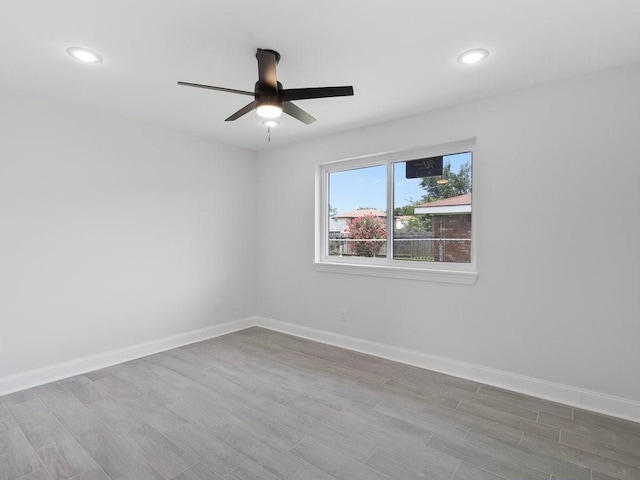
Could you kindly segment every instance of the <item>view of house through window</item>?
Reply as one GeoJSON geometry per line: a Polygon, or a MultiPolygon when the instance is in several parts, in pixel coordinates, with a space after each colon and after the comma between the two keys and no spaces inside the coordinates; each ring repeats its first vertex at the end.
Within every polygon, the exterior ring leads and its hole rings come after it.
{"type": "Polygon", "coordinates": [[[375,257],[409,261],[471,263],[472,167],[472,152],[454,154],[392,163],[390,169],[387,164],[328,172],[328,255],[347,257],[375,257]],[[392,205],[387,205],[389,196],[394,200],[392,205]]]}

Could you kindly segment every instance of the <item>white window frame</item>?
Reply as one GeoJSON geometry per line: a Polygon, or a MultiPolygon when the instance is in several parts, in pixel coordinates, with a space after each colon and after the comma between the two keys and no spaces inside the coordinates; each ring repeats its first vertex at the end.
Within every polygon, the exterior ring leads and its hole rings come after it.
{"type": "MultiPolygon", "coordinates": [[[[474,194],[472,199],[471,234],[471,263],[433,262],[421,262],[384,258],[328,256],[328,234],[329,174],[337,172],[387,164],[387,212],[392,212],[394,193],[393,163],[440,155],[449,155],[465,152],[472,152],[472,172],[477,161],[474,150],[475,144],[475,137],[465,140],[404,151],[388,152],[360,157],[339,160],[316,165],[315,256],[314,266],[317,271],[336,273],[375,276],[471,285],[475,284],[478,276],[476,265],[477,224],[477,203],[474,194]]],[[[392,238],[394,215],[388,213],[387,218],[388,241],[392,238]]],[[[476,192],[475,177],[472,173],[472,191],[476,192]]]]}

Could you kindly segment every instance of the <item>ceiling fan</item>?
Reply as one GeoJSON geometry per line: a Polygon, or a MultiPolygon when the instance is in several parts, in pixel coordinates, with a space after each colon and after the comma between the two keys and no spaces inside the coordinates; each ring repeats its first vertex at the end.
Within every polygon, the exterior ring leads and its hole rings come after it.
{"type": "Polygon", "coordinates": [[[178,85],[201,88],[251,96],[254,100],[224,120],[232,122],[255,109],[258,115],[266,119],[278,118],[283,112],[308,125],[314,122],[315,118],[302,109],[295,105],[292,101],[353,95],[353,86],[283,89],[281,83],[277,81],[276,66],[280,60],[280,54],[274,50],[264,49],[257,49],[256,57],[258,62],[258,70],[259,78],[255,85],[254,92],[185,82],[178,81],[178,85]]]}

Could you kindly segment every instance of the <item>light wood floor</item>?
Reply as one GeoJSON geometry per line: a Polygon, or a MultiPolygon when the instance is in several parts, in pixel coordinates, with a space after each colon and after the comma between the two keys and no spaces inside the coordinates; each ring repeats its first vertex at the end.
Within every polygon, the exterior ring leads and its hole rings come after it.
{"type": "Polygon", "coordinates": [[[41,480],[62,479],[85,480],[219,480],[280,479],[303,480],[366,479],[495,480],[589,480],[640,479],[640,425],[361,354],[257,328],[239,332],[10,395],[0,397],[0,480],[41,480]]]}

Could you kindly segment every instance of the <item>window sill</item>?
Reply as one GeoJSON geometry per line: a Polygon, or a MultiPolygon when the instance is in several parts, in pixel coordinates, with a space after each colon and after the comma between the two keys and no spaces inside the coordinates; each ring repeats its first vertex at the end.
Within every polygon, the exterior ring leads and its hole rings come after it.
{"type": "Polygon", "coordinates": [[[402,267],[398,266],[376,265],[366,265],[330,262],[321,262],[315,261],[314,266],[316,271],[334,273],[371,276],[435,282],[452,284],[475,285],[479,273],[472,271],[464,271],[433,269],[402,267]]]}

